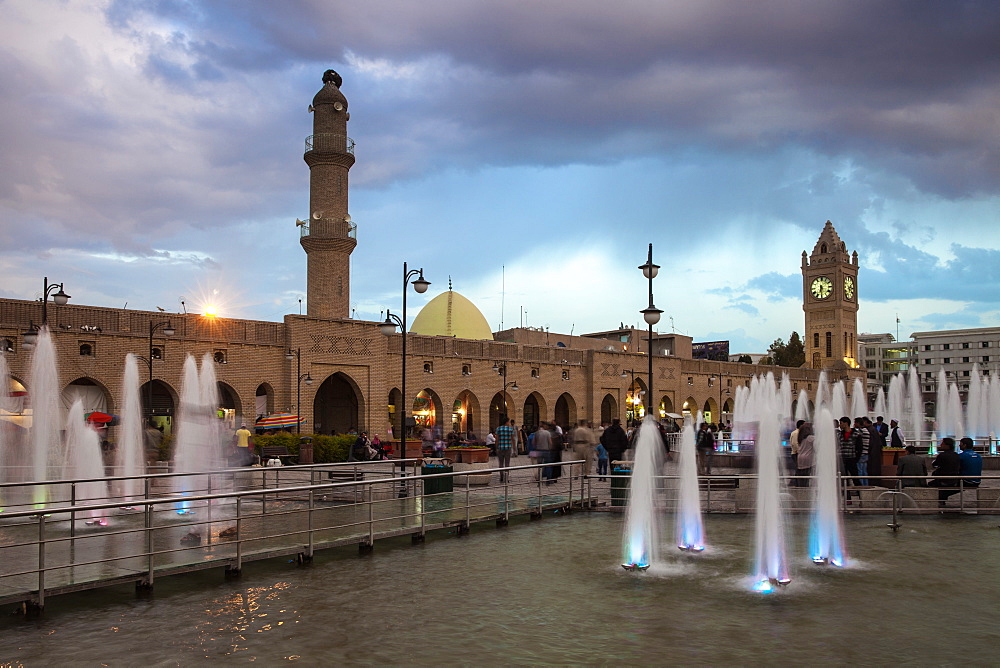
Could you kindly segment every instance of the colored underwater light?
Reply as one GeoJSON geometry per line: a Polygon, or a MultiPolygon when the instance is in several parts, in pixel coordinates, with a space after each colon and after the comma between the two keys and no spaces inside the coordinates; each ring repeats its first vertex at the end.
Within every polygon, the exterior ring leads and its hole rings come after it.
{"type": "Polygon", "coordinates": [[[772,593],[786,586],[791,582],[790,578],[767,578],[769,579],[757,581],[752,587],[752,590],[759,593],[772,593]]]}
{"type": "Polygon", "coordinates": [[[703,551],[706,547],[704,545],[692,544],[686,545],[678,545],[678,549],[682,551],[699,552],[703,551]]]}
{"type": "Polygon", "coordinates": [[[643,572],[647,570],[650,566],[649,564],[633,563],[631,564],[622,564],[623,569],[630,572],[637,571],[643,572]]]}

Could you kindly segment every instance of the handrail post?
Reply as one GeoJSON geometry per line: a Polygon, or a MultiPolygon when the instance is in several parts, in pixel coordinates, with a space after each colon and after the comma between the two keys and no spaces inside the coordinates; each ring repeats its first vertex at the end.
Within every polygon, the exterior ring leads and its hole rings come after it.
{"type": "MultiPolygon", "coordinates": [[[[207,508],[207,517],[208,521],[207,530],[207,542],[210,547],[212,543],[212,529],[213,507],[213,501],[211,499],[206,500],[207,508]]],[[[213,493],[212,476],[213,475],[209,474],[206,476],[207,480],[207,494],[211,495],[213,493]]]]}
{"type": "Polygon", "coordinates": [[[509,490],[511,473],[508,471],[504,480],[504,503],[503,518],[505,522],[509,522],[509,490]]]}
{"type": "Polygon", "coordinates": [[[542,512],[542,472],[544,469],[544,467],[535,468],[538,473],[537,484],[537,497],[538,511],[540,515],[542,512]]]}
{"type": "Polygon", "coordinates": [[[706,499],[705,512],[708,513],[712,512],[712,505],[711,501],[712,489],[712,478],[706,478],[706,499]]]}
{"type": "MultiPolygon", "coordinates": [[[[574,486],[573,485],[574,477],[573,472],[577,467],[571,465],[568,467],[570,472],[569,479],[568,504],[567,510],[572,508],[574,486]]],[[[582,472],[583,469],[582,466],[578,469],[582,472]]]]}
{"type": "MultiPolygon", "coordinates": [[[[307,513],[308,533],[308,542],[307,555],[310,559],[313,557],[314,547],[314,516],[313,518],[315,507],[315,489],[309,489],[309,505],[307,513]]],[[[312,472],[310,472],[310,477],[312,477],[312,472]]]]}
{"type": "Polygon", "coordinates": [[[372,487],[368,486],[363,492],[367,492],[368,500],[368,513],[369,531],[368,546],[373,548],[374,544],[374,496],[372,487]]]}
{"type": "Polygon", "coordinates": [[[236,500],[236,564],[235,566],[236,570],[242,570],[242,565],[243,540],[242,527],[243,518],[242,513],[242,496],[238,496],[236,500]]]}
{"type": "Polygon", "coordinates": [[[261,514],[266,515],[266,504],[267,478],[266,480],[267,468],[262,466],[262,483],[261,506],[261,514]]]}
{"type": "Polygon", "coordinates": [[[471,528],[471,475],[466,475],[465,496],[466,516],[465,527],[467,531],[471,528]]]}
{"type": "Polygon", "coordinates": [[[38,534],[38,608],[44,607],[45,591],[45,512],[38,514],[39,525],[38,534]]]}
{"type": "MultiPolygon", "coordinates": [[[[154,580],[155,559],[153,545],[153,513],[154,507],[151,503],[144,504],[144,523],[145,541],[147,561],[147,572],[145,586],[152,587],[154,580]]],[[[147,484],[147,502],[149,491],[147,484]]]]}
{"type": "MultiPolygon", "coordinates": [[[[902,492],[896,491],[897,492],[892,494],[892,524],[894,528],[898,528],[898,502],[899,496],[902,492]]],[[[899,489],[898,484],[899,481],[897,479],[897,490],[899,489]]]]}
{"type": "MultiPolygon", "coordinates": [[[[70,514],[70,537],[74,539],[76,531],[76,511],[72,510],[70,514]]],[[[71,507],[75,509],[76,501],[76,482],[71,482],[70,499],[71,507]]]]}

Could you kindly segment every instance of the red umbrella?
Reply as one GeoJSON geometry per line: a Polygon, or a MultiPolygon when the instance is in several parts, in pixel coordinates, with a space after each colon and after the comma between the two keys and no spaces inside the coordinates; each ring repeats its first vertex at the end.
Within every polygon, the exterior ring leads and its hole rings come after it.
{"type": "Polygon", "coordinates": [[[117,421],[117,416],[107,414],[102,412],[95,411],[85,414],[85,419],[89,422],[96,424],[110,425],[110,423],[117,421]]]}

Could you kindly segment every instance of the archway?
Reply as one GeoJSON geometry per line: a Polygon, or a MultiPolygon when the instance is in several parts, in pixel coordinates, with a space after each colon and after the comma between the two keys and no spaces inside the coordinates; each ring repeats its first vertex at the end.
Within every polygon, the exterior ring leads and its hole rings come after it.
{"type": "Polygon", "coordinates": [[[641,378],[635,377],[629,386],[626,395],[626,424],[631,424],[641,419],[646,414],[646,404],[647,398],[646,385],[641,378]]]}
{"type": "Polygon", "coordinates": [[[62,393],[62,399],[63,407],[68,410],[78,400],[82,402],[84,413],[95,411],[107,413],[113,413],[115,409],[110,400],[110,396],[105,387],[95,380],[88,377],[81,377],[68,384],[62,393]]]}
{"type": "Polygon", "coordinates": [[[501,417],[513,417],[514,406],[510,392],[502,393],[498,392],[491,398],[489,413],[489,428],[492,432],[499,426],[501,417]]]}
{"type": "Polygon", "coordinates": [[[661,410],[662,412],[661,417],[665,417],[667,414],[676,412],[672,400],[669,395],[663,395],[661,401],[661,410]]]}
{"type": "Polygon", "coordinates": [[[341,372],[337,372],[325,379],[316,392],[313,403],[313,420],[316,433],[329,434],[333,432],[344,434],[353,429],[360,431],[366,429],[359,419],[363,412],[363,402],[362,395],[352,378],[341,372]]]}
{"type": "Polygon", "coordinates": [[[539,425],[545,414],[546,404],[542,395],[537,392],[532,392],[525,400],[523,407],[522,423],[528,432],[534,431],[539,425]]]}
{"type": "Polygon", "coordinates": [[[429,388],[423,388],[415,397],[412,405],[411,414],[414,419],[416,429],[430,428],[437,435],[444,435],[439,433],[443,429],[449,425],[442,423],[443,412],[441,400],[435,392],[429,388]]]}
{"type": "Polygon", "coordinates": [[[257,388],[255,394],[255,404],[254,409],[255,417],[260,417],[274,413],[274,392],[272,386],[268,383],[262,383],[257,388]]]}
{"type": "Polygon", "coordinates": [[[695,399],[689,396],[682,405],[681,415],[686,419],[689,418],[693,420],[698,409],[698,405],[695,399]]]}
{"type": "Polygon", "coordinates": [[[609,393],[604,396],[601,405],[601,413],[600,420],[601,424],[610,424],[612,420],[618,416],[618,411],[617,402],[614,396],[609,393]]]}
{"type": "Polygon", "coordinates": [[[714,398],[709,398],[704,404],[702,409],[703,415],[703,421],[707,423],[717,423],[719,420],[718,405],[714,398]]]}
{"type": "Polygon", "coordinates": [[[170,385],[158,379],[153,379],[152,384],[152,391],[150,395],[150,382],[145,382],[140,389],[140,395],[144,416],[148,416],[157,427],[161,429],[166,436],[172,432],[172,421],[177,401],[177,393],[170,385]]]}
{"type": "Polygon", "coordinates": [[[464,437],[470,432],[474,432],[477,440],[485,439],[485,434],[480,434],[479,416],[480,409],[478,398],[469,390],[465,390],[458,395],[453,405],[452,424],[452,429],[464,437]]]}
{"type": "Polygon", "coordinates": [[[571,427],[576,421],[576,403],[572,396],[568,393],[563,393],[558,398],[555,406],[554,417],[554,421],[565,430],[571,427]]]}
{"type": "Polygon", "coordinates": [[[0,408],[4,421],[0,423],[0,427],[5,427],[8,422],[23,428],[30,428],[30,398],[26,388],[18,379],[11,375],[4,395],[0,397],[0,408]]]}
{"type": "Polygon", "coordinates": [[[398,409],[401,405],[401,392],[399,388],[394,387],[389,391],[387,402],[387,417],[388,425],[386,434],[393,438],[398,437],[400,426],[399,422],[400,416],[398,409]]]}
{"type": "Polygon", "coordinates": [[[218,408],[219,412],[219,417],[232,429],[236,428],[235,422],[238,418],[242,418],[242,414],[241,403],[238,394],[231,386],[226,383],[220,381],[217,382],[218,388],[219,404],[218,408]]]}
{"type": "Polygon", "coordinates": [[[734,407],[734,402],[732,398],[727,398],[724,402],[722,408],[722,420],[731,420],[734,407]]]}

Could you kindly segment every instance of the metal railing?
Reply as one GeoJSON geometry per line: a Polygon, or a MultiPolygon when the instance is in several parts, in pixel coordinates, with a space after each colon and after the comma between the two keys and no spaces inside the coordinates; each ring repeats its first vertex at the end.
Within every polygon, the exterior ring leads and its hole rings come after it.
{"type": "MultiPolygon", "coordinates": [[[[338,220],[340,221],[317,221],[317,224],[322,222],[325,228],[323,233],[333,238],[345,238],[357,239],[357,224],[352,221],[338,220]]],[[[301,238],[311,236],[310,228],[311,224],[307,220],[299,225],[301,238]]]]}
{"type": "MultiPolygon", "coordinates": [[[[47,595],[130,582],[149,588],[158,575],[225,566],[229,572],[239,571],[245,561],[293,555],[300,561],[310,561],[316,549],[354,544],[369,550],[378,538],[408,534],[421,539],[427,531],[453,526],[465,533],[473,523],[494,519],[505,524],[512,514],[538,514],[550,508],[561,509],[587,501],[577,461],[407,476],[385,462],[350,463],[238,469],[205,473],[177,473],[103,479],[112,483],[141,478],[143,498],[113,498],[101,503],[77,503],[75,490],[97,479],[44,482],[45,486],[60,493],[45,507],[6,508],[0,516],[0,601],[16,601],[41,608],[47,595]],[[542,476],[530,480],[531,471],[560,466],[569,482],[557,491],[549,488],[542,476]],[[464,483],[434,494],[424,493],[427,482],[465,476],[464,483]],[[504,483],[476,486],[473,474],[494,474],[502,471],[508,475],[504,483]],[[173,479],[193,480],[191,487],[166,485],[173,479]]],[[[1,487],[5,494],[37,484],[9,483],[1,487]]]]}
{"type": "Polygon", "coordinates": [[[345,135],[333,133],[321,133],[308,136],[305,140],[305,152],[307,153],[314,150],[319,151],[329,151],[354,155],[355,149],[355,144],[354,140],[345,135]]]}

